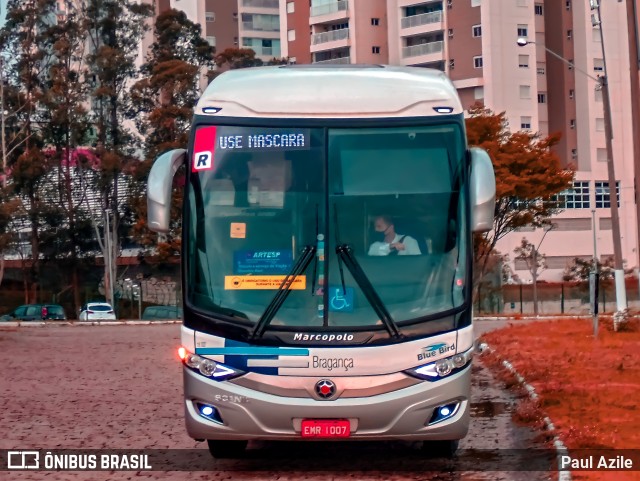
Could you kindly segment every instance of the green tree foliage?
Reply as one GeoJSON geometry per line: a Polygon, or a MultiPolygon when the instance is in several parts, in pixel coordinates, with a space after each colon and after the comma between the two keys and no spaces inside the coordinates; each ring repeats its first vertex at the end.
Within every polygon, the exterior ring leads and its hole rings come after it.
{"type": "Polygon", "coordinates": [[[218,69],[215,71],[208,72],[209,80],[212,80],[226,70],[265,66],[280,65],[286,65],[290,63],[289,58],[273,58],[266,62],[256,57],[256,53],[253,49],[247,48],[234,48],[226,49],[215,56],[215,63],[218,69]]]}
{"type": "Polygon", "coordinates": [[[89,90],[86,81],[86,70],[84,64],[86,45],[82,12],[69,4],[64,18],[52,23],[43,34],[44,47],[49,53],[48,72],[39,104],[42,112],[41,133],[46,144],[51,147],[45,150],[53,168],[48,175],[52,182],[47,183],[46,195],[58,209],[54,235],[41,245],[46,259],[55,259],[63,269],[60,276],[61,288],[71,288],[74,301],[74,312],[78,312],[81,304],[79,275],[93,249],[91,221],[86,208],[85,200],[87,193],[86,171],[91,168],[86,157],[77,150],[88,142],[90,129],[89,114],[87,107],[89,90]]]}
{"type": "Polygon", "coordinates": [[[0,188],[0,288],[4,277],[5,261],[5,253],[15,246],[18,239],[18,235],[15,229],[14,219],[20,208],[21,204],[19,199],[11,195],[11,188],[0,188]]]}
{"type": "Polygon", "coordinates": [[[147,160],[154,160],[160,153],[179,147],[186,147],[194,107],[200,94],[200,74],[205,73],[214,65],[213,61],[214,49],[201,36],[201,27],[189,20],[184,12],[172,9],[162,13],[157,18],[154,31],[156,40],[153,44],[147,61],[142,67],[142,78],[135,83],[131,90],[131,98],[132,108],[128,115],[135,120],[138,129],[145,139],[145,156],[147,160]]]}
{"type": "MultiPolygon", "coordinates": [[[[589,280],[589,276],[593,269],[593,260],[591,259],[578,258],[576,257],[569,266],[567,266],[563,272],[563,280],[571,282],[586,282],[589,280]]],[[[597,261],[597,269],[600,275],[600,279],[605,285],[609,285],[613,284],[614,275],[613,258],[609,257],[603,262],[597,261]]]]}
{"type": "MultiPolygon", "coordinates": [[[[153,12],[153,6],[130,0],[86,0],[83,10],[85,12],[83,25],[88,38],[90,52],[86,57],[88,80],[94,85],[90,93],[94,116],[92,120],[97,129],[96,155],[100,159],[99,168],[94,179],[94,188],[101,194],[102,202],[100,214],[110,212],[110,227],[103,240],[96,220],[93,227],[105,258],[117,259],[121,239],[128,229],[121,225],[121,210],[118,205],[120,185],[118,179],[124,170],[129,169],[135,154],[141,154],[136,147],[140,141],[124,125],[126,109],[130,102],[128,84],[137,77],[136,60],[140,44],[147,27],[146,22],[153,12]],[[107,245],[113,246],[108,257],[107,245]],[[108,235],[110,243],[105,242],[108,235]]],[[[111,282],[108,266],[105,264],[105,284],[108,288],[111,282]]]]}
{"type": "Polygon", "coordinates": [[[552,201],[553,196],[569,187],[574,177],[574,170],[569,166],[562,166],[559,157],[552,150],[559,140],[559,133],[543,137],[535,133],[524,131],[512,132],[508,130],[505,112],[497,114],[477,104],[469,110],[469,116],[466,120],[467,139],[470,145],[484,148],[491,157],[496,177],[496,204],[493,230],[487,233],[475,236],[474,253],[477,274],[482,277],[486,270],[488,260],[494,251],[498,241],[506,235],[523,226],[541,227],[549,224],[550,217],[559,212],[558,206],[552,201]]]}
{"type": "Polygon", "coordinates": [[[11,0],[8,4],[5,26],[0,33],[0,46],[4,55],[3,73],[9,85],[10,122],[14,121],[17,125],[10,134],[11,147],[7,150],[5,158],[7,169],[11,174],[11,188],[14,194],[20,198],[23,216],[14,220],[29,229],[31,249],[30,259],[23,259],[23,279],[25,287],[25,302],[34,301],[37,296],[41,266],[40,245],[48,225],[47,221],[56,209],[41,196],[49,166],[42,152],[43,139],[37,126],[41,112],[37,107],[42,95],[49,57],[44,45],[44,35],[57,8],[55,0],[31,0],[27,1],[11,0]]]}
{"type": "MultiPolygon", "coordinates": [[[[214,66],[214,49],[202,38],[200,26],[191,22],[183,12],[171,9],[158,16],[154,29],[155,37],[147,62],[142,68],[142,77],[131,89],[132,108],[129,115],[135,120],[138,129],[145,139],[145,161],[137,165],[134,178],[136,184],[132,192],[130,203],[134,238],[144,246],[155,246],[162,257],[177,254],[180,249],[180,221],[175,221],[168,236],[164,236],[162,241],[158,243],[158,236],[146,228],[146,181],[152,163],[159,154],[175,148],[186,148],[194,108],[200,93],[201,76],[214,66]]],[[[180,219],[181,190],[174,190],[174,219],[180,219]]]]}
{"type": "Polygon", "coordinates": [[[256,53],[254,50],[247,48],[228,48],[215,56],[215,62],[218,68],[223,70],[230,69],[236,69],[262,66],[265,63],[260,59],[256,57],[256,53]]]}

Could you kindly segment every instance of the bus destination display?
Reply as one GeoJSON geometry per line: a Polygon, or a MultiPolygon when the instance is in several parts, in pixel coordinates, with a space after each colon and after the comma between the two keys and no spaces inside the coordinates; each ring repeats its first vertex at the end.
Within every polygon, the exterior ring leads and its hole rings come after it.
{"type": "Polygon", "coordinates": [[[309,150],[309,139],[310,135],[309,130],[283,131],[272,131],[267,133],[256,131],[250,133],[245,131],[241,133],[225,133],[219,132],[217,140],[216,148],[224,151],[229,150],[256,151],[271,150],[309,150]]]}

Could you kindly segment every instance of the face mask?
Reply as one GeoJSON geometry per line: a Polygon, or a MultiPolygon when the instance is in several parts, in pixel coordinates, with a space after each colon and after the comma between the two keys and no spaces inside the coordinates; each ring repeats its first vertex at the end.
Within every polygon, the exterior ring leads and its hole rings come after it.
{"type": "Polygon", "coordinates": [[[391,225],[389,225],[382,231],[378,231],[376,230],[374,235],[373,237],[375,242],[383,242],[386,235],[391,227],[391,225]]]}

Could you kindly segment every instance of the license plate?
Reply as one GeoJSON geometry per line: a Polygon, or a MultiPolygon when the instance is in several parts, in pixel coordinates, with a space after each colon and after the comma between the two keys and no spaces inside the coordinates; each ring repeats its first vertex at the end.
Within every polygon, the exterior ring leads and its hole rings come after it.
{"type": "Polygon", "coordinates": [[[350,436],[350,421],[346,419],[340,419],[332,420],[326,419],[322,420],[304,419],[301,424],[301,434],[303,438],[345,438],[350,436]]]}

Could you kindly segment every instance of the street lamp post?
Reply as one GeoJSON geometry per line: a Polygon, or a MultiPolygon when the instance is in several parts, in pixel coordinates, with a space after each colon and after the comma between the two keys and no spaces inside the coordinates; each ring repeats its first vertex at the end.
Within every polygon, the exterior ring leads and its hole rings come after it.
{"type": "Polygon", "coordinates": [[[598,327],[598,306],[599,278],[597,256],[596,220],[595,213],[595,209],[591,209],[592,217],[593,245],[594,252],[593,253],[592,270],[589,276],[589,290],[591,299],[594,337],[597,337],[598,327]]]}
{"type": "MultiPolygon", "coordinates": [[[[604,53],[604,45],[602,27],[600,32],[603,49],[603,76],[594,77],[557,53],[544,46],[545,51],[589,78],[597,82],[603,94],[604,116],[606,143],[608,179],[614,253],[615,285],[616,291],[617,311],[614,316],[614,325],[617,330],[617,324],[627,319],[627,305],[622,258],[618,201],[612,143],[613,134],[611,126],[611,112],[607,78],[606,61],[604,53]]],[[[591,18],[594,25],[601,24],[600,17],[600,9],[595,0],[591,0],[592,10],[597,8],[598,19],[591,18]]],[[[525,38],[518,38],[517,43],[521,47],[536,43],[525,38]]]]}
{"type": "Polygon", "coordinates": [[[603,76],[599,78],[602,86],[605,121],[605,128],[609,193],[612,221],[612,229],[614,253],[614,269],[617,311],[614,317],[614,329],[617,330],[618,324],[625,321],[627,317],[627,304],[623,265],[621,243],[620,225],[618,207],[618,194],[613,157],[612,141],[613,137],[611,111],[604,43],[600,6],[598,0],[590,0],[591,10],[597,11],[597,17],[592,16],[593,27],[599,26],[603,60],[603,76]]]}
{"type": "Polygon", "coordinates": [[[534,314],[537,318],[539,312],[538,307],[537,283],[538,273],[538,251],[546,236],[553,228],[555,226],[551,225],[550,228],[544,230],[544,233],[540,241],[537,246],[533,248],[532,257],[532,270],[531,268],[533,287],[534,309],[534,314]]]}

